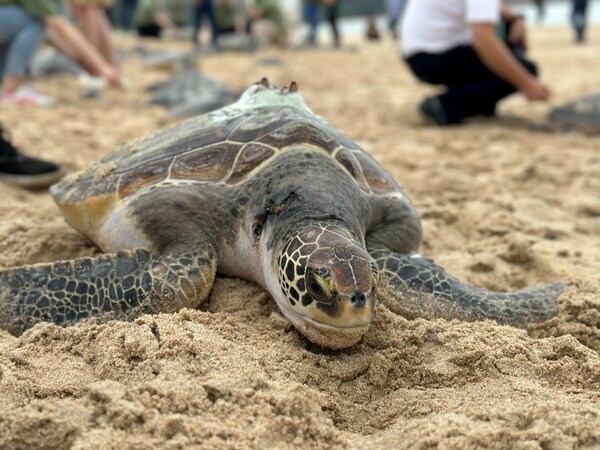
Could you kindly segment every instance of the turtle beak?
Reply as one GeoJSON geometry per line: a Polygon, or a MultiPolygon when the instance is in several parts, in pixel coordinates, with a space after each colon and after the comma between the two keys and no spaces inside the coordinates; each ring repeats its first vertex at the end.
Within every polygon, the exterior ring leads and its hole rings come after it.
{"type": "Polygon", "coordinates": [[[370,291],[365,293],[357,289],[355,292],[349,295],[339,294],[336,300],[337,304],[337,313],[335,317],[328,317],[327,322],[332,326],[336,326],[344,328],[365,326],[369,325],[372,319],[375,307],[375,295],[370,291]]]}
{"type": "Polygon", "coordinates": [[[310,308],[310,315],[303,315],[300,320],[291,320],[294,324],[309,340],[322,346],[335,349],[346,348],[351,346],[358,342],[367,331],[374,315],[376,299],[374,292],[366,292],[357,291],[349,295],[338,295],[332,303],[327,305],[319,304],[310,308]]]}
{"type": "Polygon", "coordinates": [[[360,327],[367,327],[372,320],[375,308],[376,298],[373,291],[364,292],[357,290],[350,294],[338,294],[330,303],[316,302],[310,307],[310,316],[318,322],[333,328],[346,329],[350,329],[360,327]]]}

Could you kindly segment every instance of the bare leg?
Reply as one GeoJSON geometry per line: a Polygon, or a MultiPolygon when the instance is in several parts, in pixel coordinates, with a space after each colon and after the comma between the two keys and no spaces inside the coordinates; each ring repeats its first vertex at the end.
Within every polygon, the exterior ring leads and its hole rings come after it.
{"type": "Polygon", "coordinates": [[[15,75],[7,74],[4,79],[2,85],[2,94],[9,95],[15,92],[20,86],[22,84],[23,78],[15,75]]]}
{"type": "Polygon", "coordinates": [[[112,36],[112,31],[111,26],[105,13],[101,9],[97,9],[98,16],[98,25],[100,29],[101,47],[101,54],[115,67],[119,67],[119,62],[117,53],[112,36]]]}
{"type": "Polygon", "coordinates": [[[107,61],[115,67],[118,67],[118,61],[117,54],[111,34],[111,28],[104,12],[101,8],[93,6],[75,6],[73,11],[76,18],[77,24],[80,29],[90,42],[107,61]]]}

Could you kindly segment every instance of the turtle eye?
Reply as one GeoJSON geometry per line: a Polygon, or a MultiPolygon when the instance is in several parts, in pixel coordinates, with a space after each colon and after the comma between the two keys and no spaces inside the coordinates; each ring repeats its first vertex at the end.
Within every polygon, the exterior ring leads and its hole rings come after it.
{"type": "Polygon", "coordinates": [[[328,284],[324,278],[318,274],[311,270],[312,271],[308,271],[306,278],[306,286],[309,292],[313,297],[317,301],[327,301],[331,298],[331,293],[328,284]]]}

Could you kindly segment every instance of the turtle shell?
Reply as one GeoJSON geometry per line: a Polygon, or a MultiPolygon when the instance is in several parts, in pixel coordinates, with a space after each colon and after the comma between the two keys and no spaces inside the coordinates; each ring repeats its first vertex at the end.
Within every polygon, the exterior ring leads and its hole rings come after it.
{"type": "Polygon", "coordinates": [[[376,161],[349,138],[306,109],[283,105],[267,106],[241,110],[234,106],[192,119],[122,147],[88,169],[53,186],[52,193],[69,221],[81,229],[97,225],[118,202],[150,185],[167,186],[177,180],[209,185],[216,184],[236,185],[260,173],[260,168],[287,148],[304,144],[303,149],[309,148],[327,153],[341,165],[366,192],[381,193],[400,190],[399,186],[376,161]]]}

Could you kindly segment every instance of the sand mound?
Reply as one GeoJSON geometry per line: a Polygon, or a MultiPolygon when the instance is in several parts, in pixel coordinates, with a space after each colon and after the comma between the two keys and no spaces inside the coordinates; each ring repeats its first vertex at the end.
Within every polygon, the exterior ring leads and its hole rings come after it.
{"type": "MultiPolygon", "coordinates": [[[[600,44],[573,47],[567,30],[537,30],[533,36],[534,53],[555,92],[551,105],[528,104],[518,96],[504,103],[501,112],[513,118],[442,130],[421,126],[414,105],[432,89],[417,84],[398,60],[391,44],[360,47],[357,52],[294,52],[208,56],[201,68],[238,89],[265,74],[279,84],[297,79],[309,106],[369,150],[404,185],[421,214],[425,232],[424,253],[467,282],[502,291],[559,280],[568,283],[556,318],[523,330],[486,323],[409,320],[397,314],[392,297],[382,297],[374,323],[364,339],[350,350],[328,351],[309,343],[280,315],[269,295],[254,285],[237,280],[219,278],[209,300],[198,311],[185,310],[173,315],[144,316],[132,322],[84,323],[68,328],[41,324],[18,338],[0,331],[0,448],[315,448],[480,448],[549,449],[594,448],[600,445],[600,304],[599,283],[600,210],[598,206],[600,160],[596,138],[579,134],[544,134],[531,132],[526,121],[541,121],[550,107],[584,94],[597,87],[597,71],[579,69],[596,63],[600,44]],[[257,58],[274,55],[286,60],[283,67],[258,66],[257,58]]],[[[127,92],[108,92],[100,101],[81,100],[70,79],[57,77],[38,86],[61,100],[55,109],[0,109],[0,118],[12,130],[16,143],[31,154],[52,158],[72,170],[83,168],[127,140],[139,137],[168,123],[162,110],[144,105],[143,85],[165,77],[164,73],[142,70],[134,60],[125,67],[135,86],[127,92]]],[[[65,224],[48,194],[28,192],[0,184],[0,267],[94,255],[97,249],[65,224]]]]}

